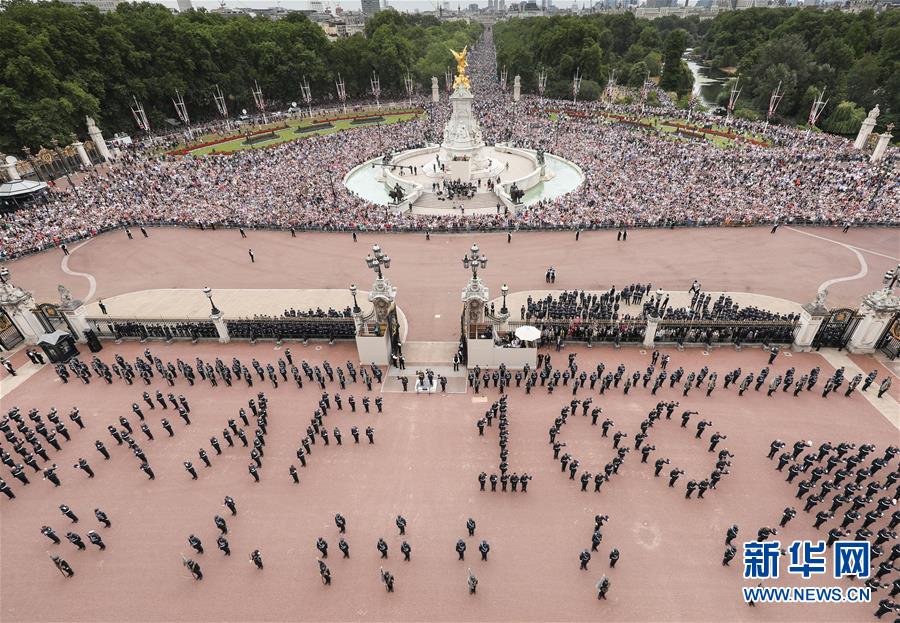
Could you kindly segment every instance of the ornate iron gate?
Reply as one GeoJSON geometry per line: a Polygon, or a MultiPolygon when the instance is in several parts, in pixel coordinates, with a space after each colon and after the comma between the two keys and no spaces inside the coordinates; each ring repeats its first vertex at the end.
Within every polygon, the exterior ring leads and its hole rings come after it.
{"type": "Polygon", "coordinates": [[[900,314],[895,314],[877,343],[877,348],[891,360],[896,359],[900,353],[900,314]]]}
{"type": "Polygon", "coordinates": [[[10,318],[5,310],[0,309],[0,346],[6,350],[10,350],[23,341],[24,337],[10,318]]]}
{"type": "Polygon", "coordinates": [[[812,346],[817,349],[824,347],[843,349],[847,344],[861,318],[854,309],[843,308],[832,310],[820,327],[813,341],[812,346]]]}

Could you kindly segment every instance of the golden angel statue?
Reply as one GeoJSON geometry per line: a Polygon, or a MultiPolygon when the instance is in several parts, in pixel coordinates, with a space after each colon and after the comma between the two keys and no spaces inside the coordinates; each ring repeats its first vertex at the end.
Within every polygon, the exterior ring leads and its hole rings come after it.
{"type": "Polygon", "coordinates": [[[467,89],[470,89],[470,84],[469,79],[465,72],[468,65],[467,60],[467,46],[465,46],[462,52],[457,52],[451,49],[450,50],[457,62],[457,74],[453,83],[453,87],[454,89],[459,86],[463,86],[467,89]]]}

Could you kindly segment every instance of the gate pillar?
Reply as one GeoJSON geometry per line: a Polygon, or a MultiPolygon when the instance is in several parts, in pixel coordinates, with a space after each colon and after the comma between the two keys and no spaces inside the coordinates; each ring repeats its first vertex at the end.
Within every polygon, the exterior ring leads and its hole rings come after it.
{"type": "Polygon", "coordinates": [[[879,339],[884,333],[896,313],[900,312],[900,297],[893,294],[889,288],[885,287],[866,296],[860,308],[861,319],[855,330],[849,339],[848,350],[853,353],[867,354],[875,351],[879,339]]]}
{"type": "Polygon", "coordinates": [[[827,290],[819,293],[814,301],[803,305],[797,329],[792,347],[792,350],[800,352],[807,352],[811,350],[813,341],[829,311],[824,305],[824,301],[827,290]]]}

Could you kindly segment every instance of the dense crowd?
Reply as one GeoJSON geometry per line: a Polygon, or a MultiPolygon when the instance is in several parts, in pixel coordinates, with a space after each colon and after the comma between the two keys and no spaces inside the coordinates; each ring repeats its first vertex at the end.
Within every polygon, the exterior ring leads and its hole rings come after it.
{"type": "MultiPolygon", "coordinates": [[[[539,113],[538,99],[527,96],[517,104],[499,87],[493,46],[489,32],[469,58],[476,112],[487,144],[508,139],[520,145],[546,149],[580,165],[586,177],[580,188],[569,195],[529,205],[514,214],[425,216],[393,212],[371,204],[344,188],[341,178],[355,164],[439,137],[449,115],[447,103],[425,104],[426,117],[391,126],[370,126],[323,136],[313,136],[268,148],[204,157],[176,157],[129,153],[107,167],[88,171],[78,183],[77,194],[68,189],[56,188],[49,202],[0,216],[0,257],[14,257],[132,223],[188,226],[242,226],[326,230],[384,230],[480,228],[553,228],[694,225],[746,225],[764,222],[895,224],[900,188],[892,177],[868,162],[868,156],[843,138],[771,126],[765,133],[772,147],[740,142],[725,150],[706,140],[683,139],[657,130],[623,123],[605,123],[564,114],[558,118],[539,113]]],[[[641,106],[609,106],[599,102],[579,102],[578,109],[637,115],[641,106]]],[[[664,99],[660,108],[646,109],[645,114],[688,115],[664,99]]],[[[762,124],[735,120],[731,126],[734,131],[762,134],[762,124]]],[[[722,121],[718,118],[693,112],[691,122],[706,125],[722,121]]],[[[543,101],[545,108],[565,109],[571,102],[543,101]]]]}

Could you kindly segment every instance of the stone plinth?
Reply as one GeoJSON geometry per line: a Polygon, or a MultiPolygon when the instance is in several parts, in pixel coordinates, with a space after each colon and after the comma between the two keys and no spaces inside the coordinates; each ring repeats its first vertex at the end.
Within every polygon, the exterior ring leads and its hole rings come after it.
{"type": "Polygon", "coordinates": [[[874,150],[870,158],[870,162],[877,162],[883,158],[893,136],[888,130],[887,132],[880,134],[874,150]]]}
{"type": "Polygon", "coordinates": [[[799,323],[795,337],[792,349],[799,352],[809,352],[812,348],[812,343],[824,320],[829,315],[829,311],[820,301],[804,304],[800,316],[799,323]]]}

